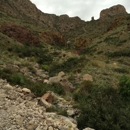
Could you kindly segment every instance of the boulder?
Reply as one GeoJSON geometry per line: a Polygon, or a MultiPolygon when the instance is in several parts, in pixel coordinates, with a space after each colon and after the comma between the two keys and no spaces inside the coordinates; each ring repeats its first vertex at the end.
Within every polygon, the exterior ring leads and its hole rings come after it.
{"type": "Polygon", "coordinates": [[[27,88],[23,88],[22,91],[22,92],[27,94],[31,93],[31,90],[27,88]]]}
{"type": "Polygon", "coordinates": [[[49,80],[45,79],[44,82],[45,83],[47,83],[48,85],[49,81],[49,80]]]}
{"type": "Polygon", "coordinates": [[[43,99],[50,103],[52,103],[53,99],[53,98],[51,94],[52,93],[47,92],[49,93],[45,93],[42,97],[43,99]]]}
{"type": "Polygon", "coordinates": [[[60,83],[60,82],[65,75],[66,74],[62,71],[60,72],[59,72],[57,76],[54,76],[49,78],[49,82],[50,84],[53,83],[60,83]]]}
{"type": "Polygon", "coordinates": [[[44,98],[40,98],[40,105],[42,105],[46,107],[47,108],[53,107],[52,106],[52,104],[48,103],[44,98]]]}
{"type": "Polygon", "coordinates": [[[87,74],[86,74],[84,75],[83,76],[83,81],[93,81],[93,79],[91,75],[87,74]]]}
{"type": "Polygon", "coordinates": [[[48,78],[48,74],[47,76],[44,71],[40,69],[36,69],[36,75],[41,76],[43,78],[48,78]]]}
{"type": "Polygon", "coordinates": [[[58,77],[62,77],[65,76],[65,73],[62,71],[58,73],[58,77]]]}
{"type": "Polygon", "coordinates": [[[49,82],[50,84],[55,83],[59,83],[61,79],[61,77],[55,76],[54,77],[50,77],[49,80],[49,82]]]}
{"type": "Polygon", "coordinates": [[[75,88],[72,83],[67,80],[69,79],[63,78],[60,80],[60,83],[64,91],[65,93],[66,91],[66,93],[71,91],[75,89],[75,88]]]}
{"type": "Polygon", "coordinates": [[[13,89],[13,88],[10,84],[6,84],[4,87],[4,89],[13,89]]]}
{"type": "Polygon", "coordinates": [[[95,130],[93,129],[88,127],[84,129],[82,130],[95,130]]]}

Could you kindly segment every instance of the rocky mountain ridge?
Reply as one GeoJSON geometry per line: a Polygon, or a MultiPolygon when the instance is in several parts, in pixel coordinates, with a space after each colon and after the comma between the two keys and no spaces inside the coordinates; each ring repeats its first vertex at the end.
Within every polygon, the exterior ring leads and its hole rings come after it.
{"type": "Polygon", "coordinates": [[[40,24],[40,26],[46,29],[50,29],[57,30],[62,32],[66,31],[65,27],[66,28],[70,27],[68,28],[72,29],[76,27],[78,27],[77,26],[79,22],[84,22],[77,17],[73,18],[69,18],[67,15],[63,15],[59,16],[59,17],[54,14],[47,14],[42,12],[38,9],[37,8],[30,0],[19,0],[15,1],[11,0],[9,1],[1,0],[0,3],[0,10],[11,15],[11,16],[19,18],[24,20],[25,19],[30,21],[28,22],[31,22],[35,24],[40,24]],[[57,29],[57,26],[59,26],[59,29],[57,29]],[[69,23],[66,22],[68,21],[69,23]],[[64,26],[62,25],[65,24],[64,26]],[[66,27],[67,25],[68,27],[66,27]]]}
{"type": "MultiPolygon", "coordinates": [[[[20,18],[22,21],[22,19],[27,21],[32,22],[32,23],[37,25],[38,23],[43,29],[55,30],[59,31],[61,33],[67,33],[70,31],[74,30],[76,28],[80,28],[82,25],[82,27],[86,25],[86,22],[82,20],[78,17],[72,17],[72,18],[66,15],[57,16],[54,14],[47,14],[43,12],[42,12],[38,9],[37,8],[30,0],[23,0],[25,1],[19,0],[15,1],[11,0],[9,1],[1,0],[0,3],[0,10],[14,17],[20,18]]],[[[112,16],[120,14],[127,14],[125,8],[121,5],[117,5],[112,7],[111,8],[102,10],[100,14],[100,18],[98,19],[102,19],[103,17],[108,18],[108,16],[112,16]]],[[[83,29],[82,32],[83,33],[84,33],[83,29]]]]}

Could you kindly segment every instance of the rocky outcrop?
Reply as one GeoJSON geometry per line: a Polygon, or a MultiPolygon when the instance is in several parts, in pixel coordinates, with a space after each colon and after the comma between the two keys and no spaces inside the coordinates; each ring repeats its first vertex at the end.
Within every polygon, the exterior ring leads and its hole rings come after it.
{"type": "Polygon", "coordinates": [[[113,6],[107,9],[102,10],[100,13],[100,19],[109,18],[115,15],[126,14],[127,14],[126,9],[125,10],[124,6],[120,5],[117,5],[113,6]]]}
{"type": "Polygon", "coordinates": [[[50,44],[57,45],[65,45],[66,41],[65,40],[65,36],[57,31],[51,31],[53,30],[49,31],[45,31],[41,33],[41,37],[42,41],[43,41],[50,44]]]}
{"type": "Polygon", "coordinates": [[[11,23],[6,23],[8,24],[3,24],[0,29],[1,29],[2,33],[13,39],[14,39],[22,43],[27,43],[32,45],[35,44],[39,44],[40,42],[39,37],[37,35],[33,34],[34,33],[30,30],[26,28],[19,25],[18,25],[11,23]]]}
{"type": "Polygon", "coordinates": [[[65,93],[73,91],[75,88],[71,82],[69,81],[67,76],[64,75],[66,74],[62,71],[60,72],[59,72],[58,76],[50,77],[48,83],[50,84],[54,83],[58,83],[62,86],[62,90],[63,89],[65,93]]]}
{"type": "Polygon", "coordinates": [[[61,115],[60,115],[53,113],[46,112],[46,108],[42,105],[39,104],[39,98],[35,98],[25,93],[23,92],[28,92],[31,93],[31,91],[27,89],[24,88],[23,90],[18,86],[12,86],[9,84],[4,80],[0,79],[0,130],[78,130],[77,125],[75,120],[61,115]]]}
{"type": "Polygon", "coordinates": [[[43,12],[38,9],[37,8],[30,0],[5,0],[1,0],[0,3],[0,10],[9,14],[14,17],[22,19],[28,19],[26,20],[30,22],[28,23],[32,23],[36,25],[41,25],[46,31],[46,29],[50,29],[57,30],[61,32],[65,32],[69,31],[74,28],[79,26],[79,23],[86,23],[79,18],[80,17],[75,17],[71,18],[66,15],[63,15],[59,16],[59,17],[54,14],[48,14],[43,12]]]}

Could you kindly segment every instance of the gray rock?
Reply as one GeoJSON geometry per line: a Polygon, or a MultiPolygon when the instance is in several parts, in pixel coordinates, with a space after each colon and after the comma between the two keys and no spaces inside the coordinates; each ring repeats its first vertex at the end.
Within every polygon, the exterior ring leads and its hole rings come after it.
{"type": "Polygon", "coordinates": [[[32,124],[27,126],[27,130],[34,130],[38,127],[37,126],[36,124],[32,124]]]}
{"type": "Polygon", "coordinates": [[[6,84],[4,87],[4,89],[8,89],[9,90],[14,88],[9,84],[6,84]]]}
{"type": "Polygon", "coordinates": [[[47,129],[50,130],[54,130],[52,126],[51,126],[47,129]]]}
{"type": "Polygon", "coordinates": [[[31,93],[31,90],[27,88],[23,88],[22,91],[25,93],[31,93]]]}
{"type": "Polygon", "coordinates": [[[82,130],[95,130],[93,129],[88,127],[84,129],[82,130]]]}
{"type": "Polygon", "coordinates": [[[34,130],[42,130],[40,126],[39,126],[34,130]]]}
{"type": "Polygon", "coordinates": [[[62,77],[65,76],[65,73],[62,71],[58,73],[58,77],[62,77]]]}
{"type": "Polygon", "coordinates": [[[46,99],[41,98],[40,100],[40,104],[46,107],[47,108],[49,108],[53,105],[49,103],[45,100],[46,99]]]}
{"type": "Polygon", "coordinates": [[[68,115],[71,116],[75,115],[75,110],[71,108],[72,109],[68,109],[67,112],[68,115]]]}

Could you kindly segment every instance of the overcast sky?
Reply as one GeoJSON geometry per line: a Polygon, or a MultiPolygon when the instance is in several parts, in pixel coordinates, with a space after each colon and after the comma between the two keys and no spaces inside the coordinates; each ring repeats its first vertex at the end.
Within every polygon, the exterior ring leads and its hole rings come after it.
{"type": "Polygon", "coordinates": [[[127,12],[130,13],[130,0],[29,0],[33,3],[43,12],[46,13],[59,15],[66,14],[70,16],[71,17],[77,16],[81,18],[81,19],[86,21],[90,21],[92,16],[94,16],[95,19],[98,19],[99,17],[100,11],[104,9],[108,8],[114,5],[120,4],[124,6],[125,7],[127,12]]]}

